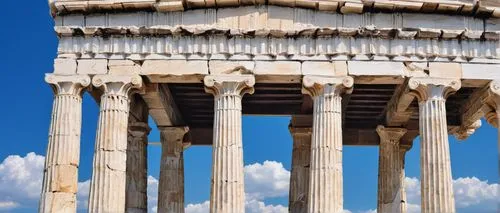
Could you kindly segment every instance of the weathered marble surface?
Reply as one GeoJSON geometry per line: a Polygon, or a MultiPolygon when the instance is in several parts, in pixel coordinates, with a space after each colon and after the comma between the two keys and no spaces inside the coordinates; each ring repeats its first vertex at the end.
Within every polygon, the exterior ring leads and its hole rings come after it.
{"type": "Polygon", "coordinates": [[[421,141],[421,193],[422,191],[421,210],[423,213],[446,212],[452,213],[455,212],[455,203],[452,182],[452,177],[449,146],[445,104],[447,97],[457,91],[461,86],[460,81],[455,79],[437,78],[412,78],[409,82],[411,94],[418,98],[419,104],[419,113],[421,141]]]}
{"type": "Polygon", "coordinates": [[[311,96],[314,102],[313,117],[313,123],[311,149],[311,158],[309,182],[309,188],[307,212],[314,213],[334,212],[337,213],[343,211],[343,191],[342,156],[342,94],[346,92],[350,92],[354,82],[352,77],[305,76],[303,80],[303,93],[311,96]]]}
{"type": "Polygon", "coordinates": [[[404,190],[404,167],[404,152],[402,157],[400,148],[401,138],[406,134],[407,130],[400,128],[387,128],[383,126],[378,126],[377,131],[380,137],[379,158],[378,192],[377,213],[397,213],[406,212],[406,209],[403,209],[403,205],[405,201],[401,192],[404,190]]]}
{"type": "Polygon", "coordinates": [[[206,92],[213,94],[215,98],[214,105],[215,117],[214,121],[213,156],[212,175],[211,182],[210,213],[241,213],[245,212],[244,173],[242,142],[242,105],[241,101],[245,93],[253,94],[255,81],[255,77],[251,75],[245,75],[227,74],[225,75],[212,75],[206,76],[204,80],[206,92]]]}
{"type": "Polygon", "coordinates": [[[142,80],[140,76],[104,75],[95,75],[92,80],[93,86],[102,89],[104,93],[101,97],[100,110],[94,155],[92,179],[90,189],[89,205],[88,209],[90,213],[113,212],[125,212],[126,202],[126,172],[127,150],[128,143],[127,138],[129,107],[129,97],[132,90],[142,87],[142,80]]]}
{"type": "Polygon", "coordinates": [[[78,170],[80,154],[80,142],[82,111],[82,94],[84,89],[90,85],[90,77],[86,75],[81,75],[67,76],[52,74],[47,74],[45,80],[52,88],[54,92],[54,97],[52,115],[48,141],[47,154],[45,161],[43,182],[39,209],[39,213],[67,212],[76,212],[76,198],[78,179],[78,170]]]}
{"type": "MultiPolygon", "coordinates": [[[[130,120],[135,120],[129,118],[128,135],[126,171],[127,178],[126,183],[126,213],[148,213],[147,196],[147,157],[148,157],[147,153],[148,135],[151,130],[146,122],[130,122],[130,120]]],[[[137,101],[136,103],[141,103],[137,101]]]]}
{"type": "Polygon", "coordinates": [[[292,135],[293,140],[292,163],[291,174],[290,178],[289,201],[289,213],[303,213],[307,211],[309,188],[309,169],[311,161],[311,148],[312,132],[312,128],[307,128],[295,127],[291,126],[290,131],[292,135]]]}
{"type": "Polygon", "coordinates": [[[189,131],[189,127],[160,127],[160,135],[162,147],[162,153],[160,169],[160,173],[158,203],[158,213],[184,213],[184,160],[183,156],[184,146],[183,141],[185,134],[189,131]]]}

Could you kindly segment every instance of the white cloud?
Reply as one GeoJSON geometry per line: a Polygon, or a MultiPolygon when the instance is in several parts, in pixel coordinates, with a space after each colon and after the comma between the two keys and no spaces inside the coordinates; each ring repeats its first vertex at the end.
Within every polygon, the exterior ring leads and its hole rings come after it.
{"type": "Polygon", "coordinates": [[[210,204],[209,201],[204,201],[206,202],[195,204],[188,204],[185,209],[185,213],[208,213],[209,211],[210,204]]]}
{"type": "MultiPolygon", "coordinates": [[[[486,181],[482,181],[475,177],[466,177],[464,178],[459,178],[453,181],[453,185],[456,207],[458,212],[465,212],[467,208],[471,211],[482,212],[493,212],[497,207],[499,184],[490,184],[486,181]]],[[[420,194],[421,196],[420,187],[420,181],[416,178],[405,177],[405,189],[407,194],[408,204],[408,213],[420,213],[420,201],[421,203],[420,194]]]]}
{"type": "Polygon", "coordinates": [[[148,212],[156,213],[157,212],[158,188],[159,183],[157,179],[151,176],[148,176],[147,185],[148,206],[149,209],[148,212]]]}
{"type": "MultiPolygon", "coordinates": [[[[13,209],[19,207],[30,209],[37,209],[39,200],[43,178],[43,172],[45,157],[31,152],[25,156],[13,155],[6,157],[0,165],[0,210],[13,209]]],[[[89,180],[78,184],[79,191],[77,195],[78,199],[78,207],[85,207],[88,199],[89,180]]]]}
{"type": "Polygon", "coordinates": [[[255,200],[251,200],[247,202],[246,203],[245,208],[247,213],[287,213],[289,208],[281,205],[266,205],[264,202],[255,200]]]}
{"type": "Polygon", "coordinates": [[[77,202],[77,208],[80,209],[87,209],[88,205],[88,201],[90,189],[90,180],[86,180],[88,181],[80,182],[78,183],[77,202]]]}
{"type": "Polygon", "coordinates": [[[284,197],[288,195],[289,188],[290,172],[284,168],[282,163],[274,161],[265,161],[263,164],[257,163],[245,166],[244,170],[245,174],[245,190],[247,199],[252,200],[252,199],[261,200],[266,198],[277,197],[284,197]]]}

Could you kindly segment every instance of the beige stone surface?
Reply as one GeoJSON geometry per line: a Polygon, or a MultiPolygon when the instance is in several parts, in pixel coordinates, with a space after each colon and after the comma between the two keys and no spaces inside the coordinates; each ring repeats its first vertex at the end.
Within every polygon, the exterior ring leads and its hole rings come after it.
{"type": "Polygon", "coordinates": [[[411,92],[419,101],[420,138],[421,136],[420,146],[421,152],[421,190],[422,194],[421,209],[422,213],[441,212],[455,212],[455,204],[452,181],[452,177],[448,136],[446,112],[445,102],[447,97],[457,91],[461,86],[460,80],[454,79],[432,78],[411,78],[409,82],[411,92]]]}
{"type": "Polygon", "coordinates": [[[309,170],[311,149],[312,129],[310,128],[290,127],[290,131],[292,135],[293,141],[292,160],[292,164],[290,180],[289,199],[289,213],[302,213],[307,211],[309,187],[309,170]]]}
{"type": "Polygon", "coordinates": [[[108,61],[105,59],[81,59],[77,61],[78,65],[77,72],[79,74],[106,74],[108,71],[108,61]]]}
{"type": "Polygon", "coordinates": [[[429,63],[429,77],[444,78],[455,78],[459,79],[462,78],[462,65],[457,63],[440,63],[433,62],[429,63]]]}
{"type": "Polygon", "coordinates": [[[251,74],[254,72],[255,66],[255,62],[253,61],[228,61],[214,60],[210,60],[209,63],[209,70],[210,74],[214,75],[221,74],[251,74]]]}
{"type": "Polygon", "coordinates": [[[126,172],[127,150],[128,142],[127,138],[129,109],[129,96],[131,91],[142,87],[142,80],[140,76],[134,75],[125,76],[111,75],[97,75],[92,78],[93,86],[103,89],[103,94],[101,98],[100,109],[93,164],[93,171],[90,189],[89,208],[88,206],[89,213],[108,212],[125,212],[126,202],[126,181],[127,177],[126,172]]]}
{"type": "Polygon", "coordinates": [[[141,70],[141,66],[133,61],[129,60],[109,60],[108,63],[109,74],[122,75],[136,75],[140,74],[141,70]]]}
{"type": "Polygon", "coordinates": [[[348,72],[347,63],[346,61],[321,62],[312,61],[306,61],[302,63],[302,75],[312,75],[333,76],[347,76],[348,72]]]}
{"type": "MultiPolygon", "coordinates": [[[[127,166],[126,173],[127,177],[126,184],[126,213],[147,213],[148,209],[147,184],[148,186],[147,161],[147,153],[148,135],[151,130],[146,122],[139,122],[129,116],[127,152],[127,166]]],[[[142,103],[136,100],[133,104],[140,104],[142,103]]]]}
{"type": "Polygon", "coordinates": [[[303,80],[303,93],[311,96],[314,102],[313,117],[313,123],[311,149],[311,158],[309,182],[308,205],[307,212],[313,212],[317,213],[324,212],[343,212],[343,188],[342,165],[342,94],[346,92],[350,92],[354,82],[353,77],[335,77],[313,76],[305,76],[303,80]]]}
{"type": "Polygon", "coordinates": [[[53,88],[54,96],[53,108],[48,140],[47,156],[45,159],[44,174],[39,211],[40,213],[59,212],[76,212],[76,198],[78,179],[78,171],[80,152],[80,142],[82,111],[82,92],[86,87],[90,85],[90,77],[84,75],[64,76],[52,74],[47,74],[45,80],[53,88]]]}
{"type": "Polygon", "coordinates": [[[207,93],[213,94],[215,98],[214,105],[215,117],[214,115],[213,144],[213,158],[211,184],[210,209],[210,213],[241,213],[245,212],[245,199],[243,169],[244,169],[243,160],[242,127],[242,106],[241,102],[244,94],[248,93],[252,94],[254,90],[255,78],[251,75],[210,75],[205,77],[204,82],[207,93]]]}
{"type": "Polygon", "coordinates": [[[404,188],[404,156],[401,156],[400,142],[402,137],[406,134],[407,130],[400,128],[387,128],[382,126],[378,126],[377,129],[380,139],[379,154],[379,164],[378,187],[378,193],[377,212],[382,213],[397,213],[406,212],[403,205],[405,201],[401,198],[406,196],[401,193],[404,188]]]}
{"type": "Polygon", "coordinates": [[[160,173],[158,203],[158,213],[184,213],[184,161],[183,157],[184,145],[183,141],[185,134],[190,130],[186,127],[160,127],[160,134],[162,146],[162,153],[160,169],[160,173]]]}
{"type": "Polygon", "coordinates": [[[56,58],[54,61],[54,74],[63,75],[72,75],[76,74],[77,70],[77,65],[76,60],[72,59],[68,59],[56,58]]]}
{"type": "Polygon", "coordinates": [[[204,76],[209,74],[207,61],[202,61],[170,60],[146,60],[142,66],[141,75],[147,75],[149,79],[153,82],[157,83],[176,82],[201,82],[204,76]]]}
{"type": "Polygon", "coordinates": [[[297,83],[300,82],[301,74],[302,76],[301,70],[301,66],[300,62],[286,61],[274,61],[276,62],[268,61],[257,61],[255,66],[255,70],[253,72],[257,81],[262,82],[269,82],[288,83],[293,82],[297,83]]]}

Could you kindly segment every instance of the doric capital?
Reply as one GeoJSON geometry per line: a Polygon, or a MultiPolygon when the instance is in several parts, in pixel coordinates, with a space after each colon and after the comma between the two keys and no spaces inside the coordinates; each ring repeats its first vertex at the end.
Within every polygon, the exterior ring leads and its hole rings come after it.
{"type": "Polygon", "coordinates": [[[206,92],[215,95],[213,96],[235,95],[242,96],[247,93],[252,95],[254,91],[255,77],[252,75],[235,75],[227,74],[225,75],[209,75],[204,78],[205,90],[206,92]]]}
{"type": "Polygon", "coordinates": [[[143,122],[131,122],[133,123],[129,123],[129,127],[128,129],[129,133],[133,135],[135,137],[140,137],[147,136],[151,130],[151,129],[148,124],[149,123],[143,122]]]}
{"type": "Polygon", "coordinates": [[[290,132],[293,136],[297,135],[306,136],[311,136],[312,134],[312,128],[310,127],[295,127],[289,126],[289,130],[290,132]]]}
{"type": "Polygon", "coordinates": [[[303,81],[302,93],[307,94],[314,97],[326,94],[336,95],[340,95],[344,93],[351,93],[354,82],[353,78],[349,76],[341,77],[317,76],[304,76],[303,81]]]}
{"type": "Polygon", "coordinates": [[[410,94],[418,98],[419,102],[424,101],[431,99],[442,99],[442,100],[446,99],[449,95],[453,94],[461,88],[461,81],[458,79],[436,78],[418,77],[414,77],[409,80],[408,85],[409,83],[410,94]]]}
{"type": "MultiPolygon", "coordinates": [[[[184,138],[185,134],[189,132],[189,127],[185,126],[181,126],[179,127],[158,127],[158,131],[159,130],[161,134],[165,134],[169,136],[167,137],[172,140],[181,140],[184,138]]],[[[164,143],[164,141],[161,142],[164,143]]]]}
{"type": "Polygon", "coordinates": [[[381,144],[386,143],[390,143],[394,145],[399,144],[401,139],[407,132],[407,130],[403,128],[387,128],[383,126],[379,125],[376,130],[381,140],[380,141],[381,144]]]}
{"type": "Polygon", "coordinates": [[[72,75],[68,76],[64,75],[46,74],[45,81],[53,88],[54,94],[59,95],[76,95],[80,96],[84,88],[90,85],[90,77],[87,75],[72,75]]]}
{"type": "Polygon", "coordinates": [[[97,75],[93,77],[92,82],[93,86],[100,88],[104,91],[104,94],[113,95],[117,95],[126,96],[130,95],[131,90],[135,89],[139,89],[143,87],[143,82],[141,76],[137,75],[97,75]]]}

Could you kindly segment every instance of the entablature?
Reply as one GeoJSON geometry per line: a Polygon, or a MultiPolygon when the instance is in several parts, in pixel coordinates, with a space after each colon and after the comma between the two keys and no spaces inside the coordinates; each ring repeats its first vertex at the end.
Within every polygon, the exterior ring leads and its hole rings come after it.
{"type": "Polygon", "coordinates": [[[91,13],[107,11],[157,11],[161,12],[172,11],[184,11],[202,8],[220,8],[244,6],[257,5],[275,5],[294,8],[304,8],[313,10],[342,13],[342,14],[372,12],[407,12],[438,13],[474,16],[500,17],[499,4],[496,0],[103,0],[99,1],[93,0],[49,0],[52,15],[72,13],[91,13]]]}

